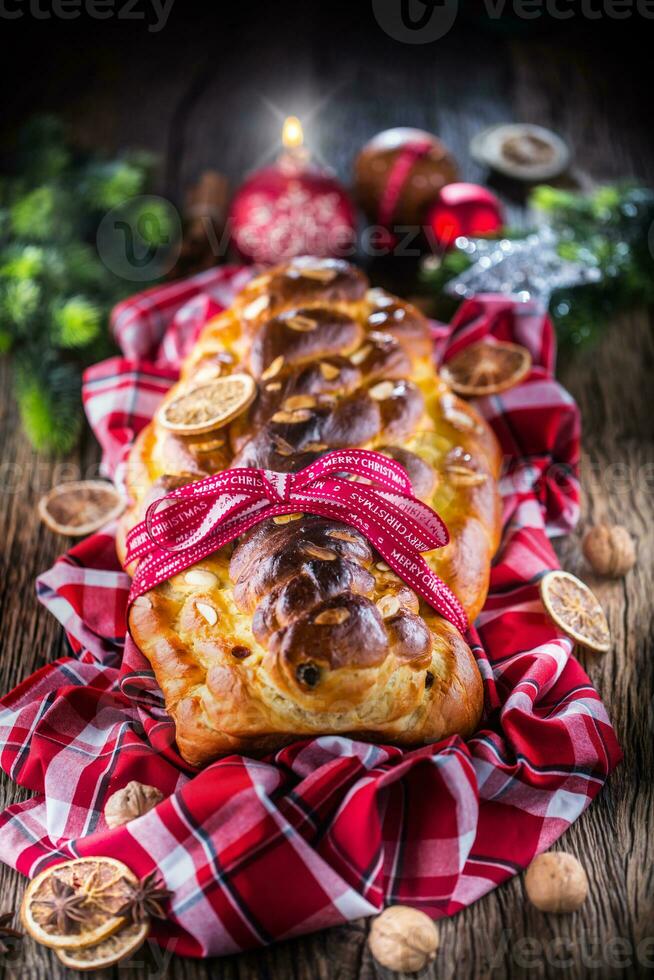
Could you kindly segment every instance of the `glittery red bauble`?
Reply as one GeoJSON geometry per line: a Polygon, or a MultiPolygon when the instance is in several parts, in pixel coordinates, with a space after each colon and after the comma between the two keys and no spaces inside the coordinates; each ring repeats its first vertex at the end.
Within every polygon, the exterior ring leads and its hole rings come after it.
{"type": "Polygon", "coordinates": [[[456,180],[458,176],[457,164],[445,145],[434,135],[421,130],[403,127],[382,131],[363,147],[355,160],[355,187],[357,200],[370,222],[389,230],[401,226],[422,226],[425,221],[428,208],[444,185],[456,180]]]}
{"type": "Polygon", "coordinates": [[[442,248],[451,248],[458,236],[478,236],[490,234],[500,229],[504,223],[501,203],[493,193],[481,186],[469,183],[451,183],[441,190],[436,201],[429,211],[428,222],[433,237],[442,248]]]}
{"type": "Polygon", "coordinates": [[[321,257],[348,256],[354,242],[356,217],[352,202],[335,178],[324,172],[292,161],[286,165],[282,162],[256,172],[237,191],[230,208],[230,230],[232,243],[242,258],[256,262],[271,263],[306,254],[321,257]]]}

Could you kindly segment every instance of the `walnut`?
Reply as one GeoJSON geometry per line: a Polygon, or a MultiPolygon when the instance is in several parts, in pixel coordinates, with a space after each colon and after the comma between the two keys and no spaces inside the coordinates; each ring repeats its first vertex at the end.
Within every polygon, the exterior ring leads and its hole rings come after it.
{"type": "Polygon", "coordinates": [[[396,972],[416,973],[434,959],[439,945],[439,934],[435,924],[424,912],[405,906],[398,905],[388,908],[373,921],[369,937],[369,944],[372,955],[381,966],[396,972]]]}
{"type": "Polygon", "coordinates": [[[111,828],[121,826],[146,813],[164,799],[163,794],[155,787],[131,780],[123,789],[119,790],[109,797],[105,805],[104,814],[107,825],[111,828]]]}
{"type": "Polygon", "coordinates": [[[583,539],[582,548],[585,557],[592,568],[597,574],[616,578],[624,576],[632,567],[636,560],[636,553],[634,543],[627,529],[619,525],[609,525],[603,524],[589,528],[583,539]]]}
{"type": "Polygon", "coordinates": [[[588,892],[588,881],[585,871],[577,859],[569,853],[557,851],[544,853],[536,857],[527,870],[525,877],[525,887],[530,901],[539,909],[546,912],[563,913],[575,911],[585,902],[588,892]]]}

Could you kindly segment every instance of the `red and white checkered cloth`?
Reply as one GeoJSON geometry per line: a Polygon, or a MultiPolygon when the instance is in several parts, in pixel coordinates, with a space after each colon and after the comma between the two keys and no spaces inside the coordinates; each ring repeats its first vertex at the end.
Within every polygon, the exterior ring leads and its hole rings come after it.
{"type": "MultiPolygon", "coordinates": [[[[112,527],[78,544],[37,581],[40,598],[66,629],[74,655],[45,666],[0,701],[0,764],[11,777],[35,795],[6,809],[0,817],[0,858],[28,876],[71,856],[106,854],[125,860],[139,876],[156,867],[173,895],[168,922],[156,925],[154,937],[179,953],[197,956],[231,953],[376,913],[386,902],[416,905],[435,917],[451,915],[520,870],[564,832],[597,793],[621,755],[605,709],[565,639],[543,614],[537,580],[558,563],[547,537],[569,531],[578,517],[579,418],[575,404],[553,379],[554,341],[550,322],[528,306],[499,297],[482,297],[464,304],[451,326],[434,328],[441,358],[486,335],[520,342],[531,350],[535,366],[525,384],[477,403],[500,439],[506,461],[503,475],[504,535],[493,567],[488,600],[470,635],[485,686],[485,715],[479,731],[466,742],[457,736],[410,752],[334,736],[302,740],[261,761],[233,755],[196,772],[182,762],[149,665],[124,633],[128,582],[115,557],[112,527]],[[102,815],[106,797],[133,779],[157,786],[167,798],[153,810],[126,826],[109,830],[102,815]]],[[[114,329],[123,354],[87,371],[83,397],[89,420],[103,448],[106,473],[119,476],[133,436],[147,423],[203,323],[225,305],[250,273],[224,267],[136,297],[115,310],[114,329]]]]}

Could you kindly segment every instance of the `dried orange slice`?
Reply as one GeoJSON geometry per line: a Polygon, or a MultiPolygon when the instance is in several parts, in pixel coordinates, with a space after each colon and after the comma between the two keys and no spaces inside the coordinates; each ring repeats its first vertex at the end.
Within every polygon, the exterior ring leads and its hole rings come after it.
{"type": "Polygon", "coordinates": [[[521,345],[505,342],[482,342],[472,345],[456,355],[441,367],[440,375],[456,393],[470,397],[481,397],[506,390],[520,383],[530,371],[532,363],[531,353],[521,345]]]}
{"type": "Polygon", "coordinates": [[[90,857],[71,860],[48,868],[33,879],[26,889],[21,906],[21,920],[27,932],[39,943],[57,949],[78,949],[99,944],[126,924],[126,918],[116,914],[130,897],[130,886],[138,884],[138,879],[126,865],[116,859],[105,857],[90,857]]]}
{"type": "Polygon", "coordinates": [[[97,970],[114,965],[126,959],[140,947],[146,938],[149,930],[149,923],[130,923],[96,945],[73,949],[55,949],[58,958],[64,965],[72,969],[83,971],[97,970]]]}
{"type": "Polygon", "coordinates": [[[71,536],[84,536],[92,533],[121,514],[126,502],[110,482],[95,480],[87,480],[64,483],[56,486],[40,499],[38,509],[41,520],[54,532],[71,536]]]}
{"type": "Polygon", "coordinates": [[[570,573],[558,570],[547,573],[540,581],[540,593],[547,612],[559,628],[579,644],[597,652],[607,652],[610,648],[611,639],[608,623],[604,612],[597,598],[587,585],[570,573]]]}
{"type": "Polygon", "coordinates": [[[256,396],[256,384],[250,375],[243,372],[225,376],[185,391],[168,403],[164,403],[157,414],[158,420],[163,427],[178,434],[189,435],[206,433],[225,425],[247,409],[256,396]]]}

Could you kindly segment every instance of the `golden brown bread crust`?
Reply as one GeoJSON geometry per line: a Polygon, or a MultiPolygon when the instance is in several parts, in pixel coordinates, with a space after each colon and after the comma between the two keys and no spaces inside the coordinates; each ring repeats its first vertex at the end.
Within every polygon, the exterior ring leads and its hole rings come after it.
{"type": "MultiPolygon", "coordinates": [[[[269,751],[302,736],[336,733],[406,745],[436,741],[455,732],[468,736],[480,722],[483,687],[472,653],[461,635],[392,573],[357,530],[329,519],[303,515],[259,524],[232,546],[221,550],[138,599],[130,610],[130,632],[152,666],[175,724],[179,750],[189,762],[200,765],[227,751],[269,751]]],[[[118,534],[118,554],[123,560],[125,532],[141,518],[148,503],[175,487],[231,466],[257,466],[294,472],[334,448],[358,446],[382,451],[406,466],[416,494],[438,510],[450,529],[450,544],[426,556],[430,565],[453,589],[472,620],[486,597],[490,562],[499,542],[499,448],[487,424],[434,374],[428,324],[414,307],[369,286],[363,272],[342,261],[303,258],[265,273],[249,283],[230,309],[209,323],[183,367],[180,381],[168,399],[193,382],[238,370],[252,372],[260,392],[250,409],[224,429],[192,438],[173,435],[154,421],[136,439],[129,461],[128,484],[132,502],[118,534]]]]}

